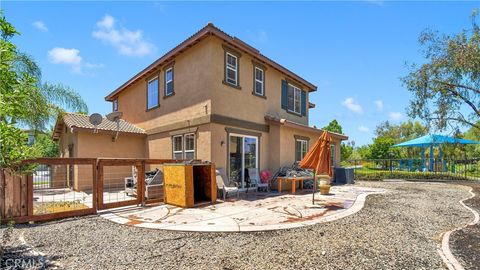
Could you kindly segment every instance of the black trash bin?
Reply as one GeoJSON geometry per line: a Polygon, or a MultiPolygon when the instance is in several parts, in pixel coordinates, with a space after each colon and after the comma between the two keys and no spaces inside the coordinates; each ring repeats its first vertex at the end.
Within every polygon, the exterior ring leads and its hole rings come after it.
{"type": "Polygon", "coordinates": [[[353,184],[354,182],[354,173],[353,168],[335,168],[334,179],[334,183],[337,184],[353,184]]]}

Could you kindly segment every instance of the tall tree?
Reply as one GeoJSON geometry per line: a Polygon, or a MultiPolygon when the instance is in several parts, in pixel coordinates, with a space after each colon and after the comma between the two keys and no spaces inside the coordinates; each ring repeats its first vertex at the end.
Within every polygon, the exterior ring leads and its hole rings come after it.
{"type": "Polygon", "coordinates": [[[67,109],[78,111],[87,112],[87,106],[80,96],[70,88],[55,84],[42,83],[40,69],[33,59],[27,55],[18,51],[11,39],[20,33],[5,19],[0,9],[0,29],[1,33],[0,44],[1,55],[0,60],[0,168],[10,168],[20,160],[34,156],[36,152],[26,144],[27,136],[19,127],[29,127],[34,130],[45,130],[47,125],[67,109]]]}
{"type": "Polygon", "coordinates": [[[402,80],[407,89],[414,94],[409,107],[409,115],[414,118],[418,117],[441,130],[451,126],[457,129],[461,126],[468,126],[480,129],[478,122],[480,118],[480,29],[476,22],[478,10],[474,10],[471,17],[472,29],[465,29],[454,35],[442,35],[435,31],[427,30],[420,35],[419,41],[422,47],[426,63],[419,66],[414,64],[411,68],[411,72],[406,76],[402,80]]]}
{"type": "Polygon", "coordinates": [[[334,119],[326,126],[321,129],[333,132],[340,134],[343,134],[343,131],[341,125],[334,119]]]}

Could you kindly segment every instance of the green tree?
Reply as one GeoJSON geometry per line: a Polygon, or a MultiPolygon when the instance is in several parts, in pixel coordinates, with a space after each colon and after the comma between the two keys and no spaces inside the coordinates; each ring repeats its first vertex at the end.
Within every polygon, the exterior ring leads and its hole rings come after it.
{"type": "Polygon", "coordinates": [[[58,143],[52,140],[52,132],[47,133],[39,132],[35,135],[35,142],[33,145],[35,156],[42,157],[57,157],[59,154],[59,148],[58,143]]]}
{"type": "Polygon", "coordinates": [[[343,131],[341,125],[334,119],[326,126],[321,129],[326,130],[328,131],[340,134],[343,134],[343,131]]]}
{"type": "Polygon", "coordinates": [[[341,146],[341,161],[345,161],[351,159],[352,154],[354,149],[354,146],[352,144],[348,143],[342,143],[341,146]]]}
{"type": "Polygon", "coordinates": [[[76,92],[69,88],[58,84],[42,83],[41,78],[41,71],[33,59],[27,55],[18,51],[17,47],[10,41],[13,37],[19,34],[16,30],[5,18],[0,9],[0,29],[1,33],[0,46],[0,167],[5,168],[18,169],[14,166],[18,161],[35,156],[36,151],[27,145],[27,134],[21,130],[20,126],[29,127],[35,131],[45,130],[46,125],[63,113],[65,109],[84,112],[88,111],[86,104],[76,92]]]}
{"type": "Polygon", "coordinates": [[[375,139],[373,143],[370,147],[370,158],[373,159],[385,159],[398,158],[399,154],[397,149],[392,147],[395,143],[395,141],[391,138],[381,137],[379,137],[375,139]]]}
{"type": "Polygon", "coordinates": [[[478,10],[474,10],[471,17],[472,28],[468,30],[463,30],[454,35],[440,35],[438,32],[427,30],[420,35],[419,41],[424,50],[425,63],[421,65],[412,65],[410,73],[402,79],[405,86],[414,95],[407,112],[412,118],[419,117],[431,125],[441,130],[445,129],[449,125],[458,128],[463,125],[480,129],[480,126],[477,121],[480,117],[480,28],[476,22],[478,10]]]}

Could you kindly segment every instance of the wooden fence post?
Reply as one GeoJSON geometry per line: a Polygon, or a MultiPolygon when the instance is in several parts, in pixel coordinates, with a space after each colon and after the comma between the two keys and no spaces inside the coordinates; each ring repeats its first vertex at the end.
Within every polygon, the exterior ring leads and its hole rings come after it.
{"type": "Polygon", "coordinates": [[[5,173],[3,169],[0,169],[0,219],[2,222],[5,216],[5,173]]]}
{"type": "Polygon", "coordinates": [[[138,164],[136,164],[137,170],[137,197],[140,199],[139,202],[143,207],[145,204],[145,188],[146,190],[145,181],[145,169],[146,163],[143,161],[142,161],[138,164]]]}

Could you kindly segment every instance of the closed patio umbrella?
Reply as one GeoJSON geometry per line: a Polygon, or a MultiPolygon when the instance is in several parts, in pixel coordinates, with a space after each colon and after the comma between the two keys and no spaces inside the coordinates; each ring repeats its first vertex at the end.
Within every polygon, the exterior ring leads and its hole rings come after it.
{"type": "Polygon", "coordinates": [[[314,197],[316,190],[316,174],[328,174],[331,178],[332,174],[331,153],[330,147],[331,143],[331,137],[328,132],[324,131],[315,144],[308,152],[303,159],[299,162],[299,167],[306,169],[314,169],[314,183],[313,192],[312,205],[314,202],[314,197]]]}

